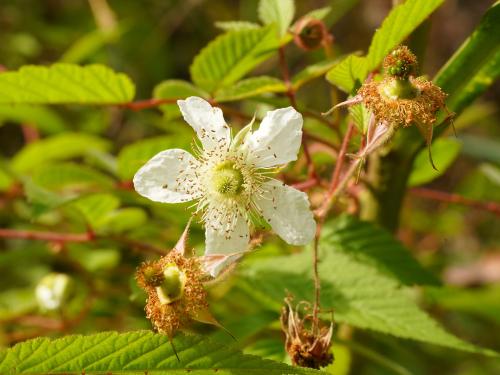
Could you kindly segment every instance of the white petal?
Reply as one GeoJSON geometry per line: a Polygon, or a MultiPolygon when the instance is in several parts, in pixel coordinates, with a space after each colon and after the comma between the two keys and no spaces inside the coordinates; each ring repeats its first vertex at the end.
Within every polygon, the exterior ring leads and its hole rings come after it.
{"type": "Polygon", "coordinates": [[[189,97],[185,100],[178,100],[177,102],[179,107],[186,122],[193,127],[205,150],[209,150],[213,149],[217,146],[228,146],[230,142],[230,130],[225,121],[221,109],[211,106],[208,102],[201,98],[197,97],[189,97]]]}
{"type": "Polygon", "coordinates": [[[304,245],[309,243],[314,237],[316,229],[316,225],[307,195],[303,192],[299,191],[276,180],[271,180],[262,186],[266,191],[261,199],[255,202],[260,209],[264,219],[269,222],[275,232],[284,240],[288,243],[294,245],[304,245]]]}
{"type": "Polygon", "coordinates": [[[176,203],[185,202],[197,198],[193,186],[183,181],[187,178],[191,180],[195,183],[196,179],[194,175],[194,166],[198,163],[194,157],[186,151],[181,149],[171,149],[160,152],[156,155],[145,164],[135,175],[133,181],[135,190],[141,195],[153,201],[167,203],[176,203]]]}
{"type": "Polygon", "coordinates": [[[220,263],[216,268],[211,269],[211,273],[214,277],[225,267],[240,257],[236,254],[245,252],[247,249],[250,237],[248,223],[239,213],[231,231],[226,232],[221,229],[215,229],[207,223],[205,232],[206,240],[206,245],[205,254],[232,254],[225,261],[220,263]]]}
{"type": "Polygon", "coordinates": [[[301,144],[303,119],[301,114],[291,107],[288,107],[268,112],[262,122],[258,130],[251,135],[246,143],[249,149],[249,161],[260,167],[269,167],[284,164],[297,159],[297,155],[301,144]]]}

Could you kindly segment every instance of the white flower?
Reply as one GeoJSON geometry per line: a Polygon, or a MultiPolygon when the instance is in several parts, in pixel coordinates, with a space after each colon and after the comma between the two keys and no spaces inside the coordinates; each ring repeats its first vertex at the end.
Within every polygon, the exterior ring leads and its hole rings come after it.
{"type": "MultiPolygon", "coordinates": [[[[207,101],[197,97],[190,97],[185,100],[179,100],[178,104],[185,120],[191,125],[196,132],[203,148],[199,147],[195,157],[182,149],[170,149],[158,153],[137,172],[133,180],[136,192],[156,202],[177,203],[197,200],[197,211],[201,212],[206,232],[206,255],[226,255],[227,263],[238,259],[232,254],[241,254],[246,251],[250,237],[249,226],[253,218],[262,217],[270,224],[275,232],[289,244],[304,245],[310,242],[314,236],[316,227],[306,194],[269,177],[275,167],[296,160],[302,137],[302,117],[292,106],[268,112],[257,131],[252,132],[250,123],[232,139],[230,128],[226,125],[221,109],[212,107],[207,101]]],[[[211,267],[210,272],[215,276],[225,264],[221,264],[215,268],[211,267]]]]}

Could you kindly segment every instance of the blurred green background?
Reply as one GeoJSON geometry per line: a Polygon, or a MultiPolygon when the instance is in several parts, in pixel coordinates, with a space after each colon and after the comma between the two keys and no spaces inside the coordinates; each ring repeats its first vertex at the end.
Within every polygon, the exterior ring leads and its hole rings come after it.
{"type": "MultiPolygon", "coordinates": [[[[151,99],[155,85],[166,79],[189,79],[189,67],[194,56],[221,31],[215,25],[215,21],[256,20],[257,0],[225,1],[181,0],[117,1],[2,0],[0,7],[0,69],[15,70],[25,64],[49,64],[59,61],[83,64],[102,63],[129,75],[137,86],[137,99],[151,99]]],[[[55,335],[113,330],[150,329],[143,312],[143,296],[133,281],[134,270],[148,255],[127,243],[103,240],[92,244],[70,244],[64,247],[57,244],[20,240],[0,240],[0,344],[5,346],[39,335],[55,335]],[[73,324],[61,327],[57,316],[37,314],[33,290],[40,278],[52,270],[76,275],[75,297],[67,313],[73,324]],[[82,307],[90,309],[79,317],[82,307]]],[[[496,214],[481,209],[433,201],[409,192],[404,205],[399,237],[422,263],[450,287],[440,290],[429,288],[420,291],[423,304],[449,328],[458,335],[480,345],[500,351],[500,223],[496,214]],[[453,286],[467,287],[461,291],[453,286]]],[[[135,152],[131,143],[152,137],[151,148],[188,147],[192,137],[191,129],[178,119],[171,120],[156,109],[135,112],[118,108],[100,108],[68,106],[50,109],[58,120],[48,119],[35,131],[26,121],[18,121],[6,108],[0,108],[0,159],[5,164],[32,138],[65,132],[77,132],[98,136],[109,141],[104,147],[89,145],[95,152],[78,155],[77,160],[103,171],[120,170],[117,179],[126,184],[138,167],[126,156],[135,152]]],[[[173,246],[188,216],[185,207],[160,205],[144,201],[129,189],[117,189],[108,201],[109,207],[92,207],[83,221],[73,206],[61,211],[50,209],[50,197],[33,191],[27,200],[0,177],[0,228],[49,229],[55,227],[68,232],[85,231],[85,221],[93,221],[98,231],[101,225],[108,234],[152,242],[158,247],[173,246]]],[[[337,332],[339,339],[333,348],[337,358],[335,374],[376,374],[407,373],[397,365],[402,362],[412,374],[500,374],[500,363],[490,359],[359,331],[341,325],[337,332]]],[[[475,200],[500,201],[500,166],[499,115],[500,87],[496,85],[457,120],[457,157],[445,174],[436,179],[423,177],[426,187],[456,193],[475,200]]],[[[249,352],[280,360],[285,360],[276,312],[263,309],[231,278],[211,288],[212,311],[239,339],[239,345],[249,352]]],[[[373,33],[392,6],[391,0],[316,0],[298,1],[296,15],[324,6],[333,6],[326,20],[335,39],[334,48],[337,55],[356,50],[366,51],[373,33]]],[[[482,0],[448,0],[432,17],[425,51],[419,51],[422,72],[432,77],[472,31],[492,1],[482,0]]],[[[297,95],[304,105],[319,112],[328,109],[328,83],[320,78],[306,86],[297,95]]],[[[287,56],[292,73],[323,58],[321,50],[307,53],[289,44],[287,56]]],[[[271,239],[252,258],[291,252],[278,239],[271,239]]],[[[43,180],[44,168],[59,168],[59,164],[41,164],[29,172],[36,183],[46,187],[51,183],[43,180]]],[[[257,69],[277,77],[276,60],[271,59],[257,69]]],[[[197,224],[192,232],[192,242],[201,251],[203,232],[197,224]]],[[[194,327],[220,340],[231,342],[225,334],[206,327],[194,327]]],[[[229,120],[239,127],[246,122],[236,117],[229,120]]],[[[112,186],[116,181],[101,181],[97,185],[112,186]]],[[[251,115],[255,105],[241,108],[251,115]]],[[[64,185],[57,194],[69,194],[64,185]]],[[[442,152],[446,153],[450,146],[446,142],[442,152]]]]}

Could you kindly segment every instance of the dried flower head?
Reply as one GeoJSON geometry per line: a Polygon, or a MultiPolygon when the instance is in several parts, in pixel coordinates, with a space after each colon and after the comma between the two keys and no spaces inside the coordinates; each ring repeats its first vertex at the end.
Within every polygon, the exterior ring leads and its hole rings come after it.
{"type": "Polygon", "coordinates": [[[324,367],[333,362],[333,355],[331,351],[331,340],[333,332],[333,320],[328,326],[320,321],[314,322],[313,315],[306,313],[302,319],[299,309],[302,306],[305,312],[311,310],[308,302],[303,301],[298,304],[294,310],[291,305],[293,298],[289,295],[285,300],[285,305],[282,309],[281,320],[282,329],[285,334],[285,347],[294,365],[305,367],[318,369],[324,367]]]}
{"type": "Polygon", "coordinates": [[[386,122],[390,125],[396,127],[402,126],[407,127],[414,123],[423,126],[433,126],[436,120],[436,115],[439,109],[444,108],[446,95],[440,88],[422,77],[416,78],[410,77],[406,81],[392,76],[388,76],[381,81],[372,81],[364,83],[358,92],[362,99],[363,103],[366,107],[374,116],[376,122],[386,122]]]}
{"type": "Polygon", "coordinates": [[[147,317],[159,332],[172,337],[177,330],[185,326],[193,319],[208,308],[207,295],[202,283],[204,275],[199,262],[197,258],[187,258],[175,251],[171,252],[157,261],[143,264],[137,271],[136,278],[139,286],[145,290],[148,295],[147,303],[145,308],[147,317]]]}
{"type": "Polygon", "coordinates": [[[437,118],[437,114],[440,109],[446,110],[445,100],[447,95],[436,85],[423,77],[415,77],[418,64],[415,55],[405,46],[400,46],[385,57],[383,79],[379,81],[373,80],[366,81],[360,88],[356,96],[335,106],[332,110],[341,106],[363,104],[371,113],[367,134],[367,149],[373,149],[381,143],[380,139],[384,140],[393,134],[395,130],[401,127],[407,127],[414,124],[423,135],[429,148],[429,157],[431,164],[435,168],[430,151],[430,145],[432,141],[433,128],[437,118]]]}

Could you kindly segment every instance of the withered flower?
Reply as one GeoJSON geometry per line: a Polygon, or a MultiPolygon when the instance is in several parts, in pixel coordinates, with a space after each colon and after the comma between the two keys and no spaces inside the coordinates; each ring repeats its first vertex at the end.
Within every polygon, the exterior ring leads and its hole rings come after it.
{"type": "Polygon", "coordinates": [[[285,298],[285,305],[282,309],[281,319],[281,325],[285,335],[285,348],[289,355],[293,364],[298,366],[318,369],[324,367],[333,362],[333,355],[331,351],[331,342],[333,331],[333,321],[328,325],[319,320],[315,322],[312,314],[306,313],[301,319],[300,308],[302,305],[304,312],[311,310],[309,303],[304,301],[297,304],[294,311],[291,305],[293,298],[289,296],[285,298]]]}
{"type": "Polygon", "coordinates": [[[399,46],[384,59],[384,68],[382,80],[367,80],[359,89],[356,96],[335,106],[332,110],[341,106],[362,104],[371,112],[367,133],[367,147],[373,144],[380,144],[379,139],[386,134],[385,138],[389,138],[399,127],[406,127],[415,124],[424,137],[429,148],[429,158],[432,165],[435,169],[430,152],[434,125],[437,119],[438,110],[443,109],[448,112],[445,104],[446,94],[432,82],[423,77],[416,77],[418,65],[416,56],[405,46],[399,46]]]}
{"type": "Polygon", "coordinates": [[[137,270],[136,277],[139,286],[146,291],[148,296],[145,309],[147,318],[150,319],[155,329],[171,338],[178,331],[194,320],[201,322],[221,326],[208,310],[207,294],[203,285],[206,275],[202,269],[202,265],[199,258],[186,256],[186,246],[189,223],[181,238],[175,247],[168,254],[153,262],[146,262],[137,270]]]}

